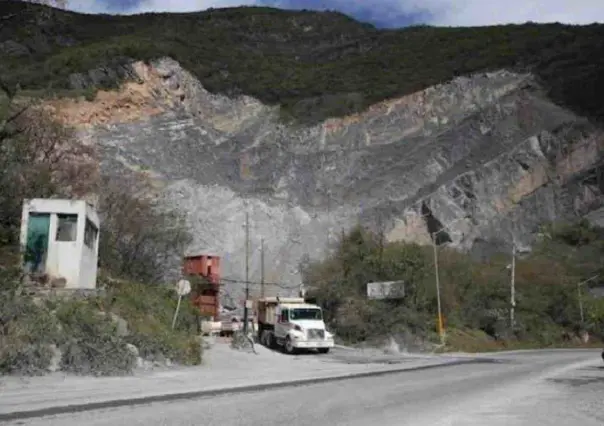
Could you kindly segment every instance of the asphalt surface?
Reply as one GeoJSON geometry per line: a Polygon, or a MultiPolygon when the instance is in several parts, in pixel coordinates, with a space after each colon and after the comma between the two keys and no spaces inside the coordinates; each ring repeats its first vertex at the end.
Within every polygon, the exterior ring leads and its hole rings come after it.
{"type": "Polygon", "coordinates": [[[9,425],[81,426],[162,425],[180,426],[191,425],[280,425],[301,426],[323,424],[334,425],[427,426],[542,425],[561,426],[576,425],[588,426],[604,424],[604,365],[598,351],[568,351],[514,353],[498,356],[500,362],[459,365],[442,368],[298,387],[228,395],[167,403],[160,403],[53,416],[35,419],[3,423],[9,425]]]}

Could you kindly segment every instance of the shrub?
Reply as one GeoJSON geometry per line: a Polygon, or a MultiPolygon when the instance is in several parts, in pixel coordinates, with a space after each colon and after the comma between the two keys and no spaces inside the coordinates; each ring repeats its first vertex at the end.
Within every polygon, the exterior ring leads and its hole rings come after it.
{"type": "Polygon", "coordinates": [[[59,340],[61,336],[59,323],[50,311],[30,297],[20,295],[20,275],[17,269],[4,267],[0,264],[0,314],[0,373],[7,374],[15,374],[36,375],[46,373],[53,354],[49,346],[59,340]]]}
{"type": "Polygon", "coordinates": [[[99,302],[105,311],[115,313],[128,322],[129,332],[126,340],[136,346],[139,350],[140,356],[147,359],[161,361],[167,358],[184,365],[198,365],[201,361],[201,343],[197,338],[199,323],[198,312],[186,296],[182,301],[175,329],[170,329],[177,303],[176,293],[172,289],[162,285],[145,285],[136,283],[120,281],[106,281],[106,296],[99,302]]]}
{"type": "Polygon", "coordinates": [[[62,325],[65,341],[59,348],[63,351],[61,366],[63,371],[88,375],[118,375],[131,372],[136,362],[136,356],[126,347],[126,342],[117,332],[115,323],[105,315],[99,315],[99,311],[89,301],[68,301],[60,304],[56,314],[62,325]]]}
{"type": "Polygon", "coordinates": [[[101,267],[114,276],[129,280],[156,284],[174,278],[174,271],[179,271],[182,253],[191,239],[184,217],[179,211],[165,207],[157,197],[151,183],[142,175],[129,175],[117,178],[104,176],[101,181],[103,189],[99,202],[103,224],[99,242],[99,255],[101,267]]]}
{"type": "Polygon", "coordinates": [[[0,274],[0,303],[3,308],[0,314],[0,372],[6,374],[42,374],[47,373],[55,352],[53,345],[62,352],[61,370],[81,374],[110,375],[129,373],[135,361],[125,346],[126,342],[115,335],[115,325],[99,314],[89,302],[72,300],[51,302],[24,294],[20,282],[20,276],[16,270],[9,271],[1,269],[4,273],[0,274]]]}
{"type": "MultiPolygon", "coordinates": [[[[577,283],[603,268],[603,230],[581,223],[557,227],[559,232],[552,232],[546,244],[538,245],[531,255],[516,262],[516,306],[515,329],[510,328],[510,278],[507,257],[496,257],[488,262],[475,262],[468,255],[443,247],[439,247],[439,270],[442,310],[447,329],[464,330],[455,341],[467,348],[469,336],[485,336],[490,341],[499,342],[488,347],[499,348],[513,345],[550,346],[566,343],[585,328],[600,337],[603,323],[602,307],[586,294],[585,303],[590,313],[585,324],[581,324],[577,296],[577,283]]],[[[380,244],[380,237],[360,228],[356,228],[342,238],[332,254],[322,262],[308,263],[301,266],[305,283],[313,283],[309,291],[326,310],[326,319],[341,339],[355,343],[388,336],[407,330],[418,336],[435,336],[437,309],[432,249],[414,244],[400,243],[380,244]],[[406,293],[402,301],[368,301],[364,293],[367,282],[404,280],[406,293]]]]}
{"type": "Polygon", "coordinates": [[[176,306],[176,301],[169,289],[157,286],[147,286],[131,283],[114,284],[105,296],[83,300],[51,300],[35,299],[20,292],[18,277],[12,275],[11,282],[1,278],[2,290],[0,298],[3,308],[0,314],[0,374],[46,374],[56,351],[53,346],[59,349],[61,355],[60,370],[81,375],[122,375],[131,373],[137,361],[135,352],[127,344],[132,344],[138,348],[140,356],[146,359],[159,362],[169,359],[183,365],[198,365],[201,361],[201,342],[198,337],[196,311],[187,300],[183,301],[177,327],[171,331],[172,316],[176,306]],[[128,322],[128,332],[125,336],[120,332],[112,314],[117,314],[128,322]]]}

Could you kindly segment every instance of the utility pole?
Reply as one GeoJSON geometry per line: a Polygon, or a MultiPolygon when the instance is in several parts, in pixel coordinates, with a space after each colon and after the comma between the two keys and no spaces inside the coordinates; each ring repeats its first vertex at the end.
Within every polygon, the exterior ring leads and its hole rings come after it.
{"type": "Polygon", "coordinates": [[[265,277],[264,266],[265,268],[264,261],[264,240],[262,237],[261,242],[261,284],[260,297],[263,298],[265,297],[265,284],[264,279],[265,281],[265,277]]]}
{"type": "Polygon", "coordinates": [[[584,327],[584,310],[582,296],[581,287],[585,284],[598,278],[599,278],[599,274],[598,274],[578,283],[577,285],[577,289],[579,306],[580,314],[581,326],[584,327]]]}
{"type": "Polygon", "coordinates": [[[513,332],[515,325],[515,304],[516,306],[515,297],[515,276],[516,254],[516,242],[514,236],[513,240],[512,255],[511,271],[510,294],[511,297],[510,302],[510,325],[513,332]]]}
{"type": "Polygon", "coordinates": [[[436,240],[436,236],[440,231],[432,233],[432,242],[434,254],[434,258],[435,278],[437,297],[438,321],[438,331],[440,339],[441,345],[444,345],[445,341],[444,336],[444,331],[442,313],[441,305],[440,288],[439,276],[438,261],[438,253],[436,240]]]}
{"type": "Polygon", "coordinates": [[[245,221],[245,283],[245,290],[244,313],[244,318],[243,331],[246,336],[248,332],[248,322],[249,314],[248,310],[249,288],[249,214],[250,213],[246,212],[245,221]]]}
{"type": "MultiPolygon", "coordinates": [[[[385,227],[383,221],[383,219],[381,213],[378,217],[378,221],[379,243],[379,272],[382,276],[384,272],[383,263],[384,246],[385,232],[385,227]]],[[[383,279],[383,276],[379,277],[383,279]]]]}
{"type": "MultiPolygon", "coordinates": [[[[437,297],[438,319],[438,331],[440,338],[441,345],[445,346],[446,336],[442,311],[440,289],[439,270],[438,263],[438,259],[437,236],[440,232],[447,231],[448,228],[443,227],[437,231],[430,233],[432,241],[434,256],[434,263],[435,277],[437,297]]],[[[454,223],[469,217],[467,216],[459,218],[452,221],[448,226],[450,226],[454,223]]]]}
{"type": "Polygon", "coordinates": [[[581,289],[581,285],[579,283],[577,286],[578,298],[580,314],[581,327],[584,328],[584,311],[582,297],[581,289]]]}

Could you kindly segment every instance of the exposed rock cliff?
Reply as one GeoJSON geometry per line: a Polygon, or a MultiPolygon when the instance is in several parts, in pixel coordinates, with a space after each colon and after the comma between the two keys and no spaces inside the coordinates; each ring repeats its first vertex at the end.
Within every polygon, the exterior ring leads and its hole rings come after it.
{"type": "Polygon", "coordinates": [[[429,241],[429,233],[446,227],[440,236],[467,250],[480,245],[481,251],[497,241],[510,242],[513,235],[522,245],[530,245],[534,233],[542,221],[583,216],[603,206],[604,138],[601,131],[586,120],[549,101],[532,75],[501,71],[464,77],[407,96],[379,103],[361,114],[327,121],[313,127],[289,126],[279,121],[279,109],[245,96],[234,99],[207,92],[200,83],[170,58],[146,64],[136,62],[130,71],[140,79],[114,92],[100,92],[95,101],[60,100],[52,105],[65,121],[80,127],[83,137],[97,141],[103,153],[103,167],[113,172],[126,168],[147,170],[165,189],[167,200],[186,210],[196,239],[191,251],[213,253],[224,257],[223,276],[242,280],[245,262],[244,216],[249,211],[251,227],[251,280],[260,281],[260,239],[264,237],[266,249],[266,280],[296,286],[299,282],[298,263],[306,253],[312,258],[322,257],[329,242],[355,223],[383,227],[391,240],[429,241]]]}

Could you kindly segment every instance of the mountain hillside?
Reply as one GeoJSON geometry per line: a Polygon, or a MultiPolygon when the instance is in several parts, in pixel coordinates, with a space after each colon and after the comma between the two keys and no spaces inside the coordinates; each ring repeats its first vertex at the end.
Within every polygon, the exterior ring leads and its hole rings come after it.
{"type": "Polygon", "coordinates": [[[384,229],[388,238],[428,242],[430,233],[447,226],[441,237],[461,248],[485,253],[509,243],[513,238],[528,247],[542,222],[598,216],[604,194],[604,103],[604,26],[525,25],[472,28],[415,28],[381,31],[334,12],[292,12],[266,8],[232,8],[188,14],[153,14],[124,17],[82,15],[8,1],[0,5],[1,78],[10,86],[19,85],[23,94],[42,96],[62,121],[77,128],[82,138],[97,142],[107,174],[141,169],[165,191],[167,201],[187,211],[196,238],[191,250],[223,255],[226,277],[241,280],[244,269],[244,216],[250,212],[252,245],[251,276],[259,281],[261,237],[266,241],[267,281],[294,286],[299,283],[298,263],[306,257],[320,258],[333,239],[356,223],[384,229]]]}

